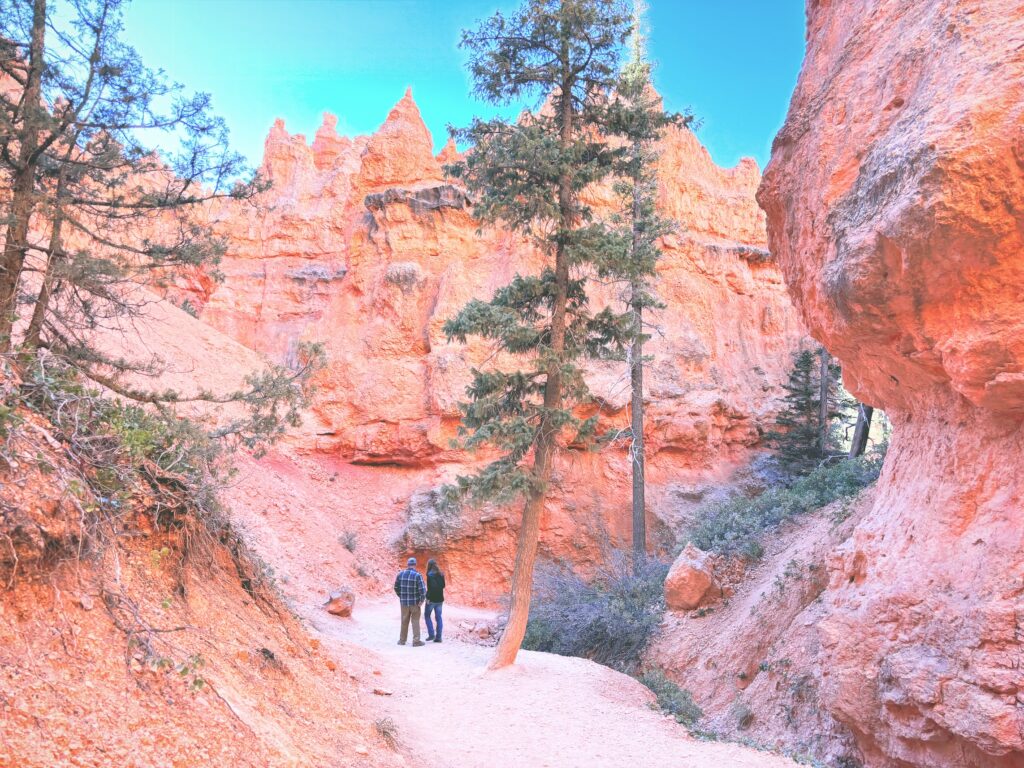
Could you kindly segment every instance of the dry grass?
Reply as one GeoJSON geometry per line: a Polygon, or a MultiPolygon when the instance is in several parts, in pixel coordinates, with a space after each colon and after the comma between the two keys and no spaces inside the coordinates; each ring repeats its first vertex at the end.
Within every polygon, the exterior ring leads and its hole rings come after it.
{"type": "Polygon", "coordinates": [[[384,717],[374,721],[373,725],[377,734],[391,750],[397,750],[399,744],[398,739],[398,729],[394,720],[388,717],[384,717]]]}

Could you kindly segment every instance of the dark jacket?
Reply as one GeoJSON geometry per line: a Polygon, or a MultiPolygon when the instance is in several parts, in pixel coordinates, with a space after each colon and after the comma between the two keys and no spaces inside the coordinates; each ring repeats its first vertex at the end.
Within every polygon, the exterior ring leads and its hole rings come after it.
{"type": "Polygon", "coordinates": [[[427,587],[426,598],[428,602],[436,603],[440,603],[444,601],[445,578],[442,572],[438,571],[432,571],[427,573],[427,587]]]}

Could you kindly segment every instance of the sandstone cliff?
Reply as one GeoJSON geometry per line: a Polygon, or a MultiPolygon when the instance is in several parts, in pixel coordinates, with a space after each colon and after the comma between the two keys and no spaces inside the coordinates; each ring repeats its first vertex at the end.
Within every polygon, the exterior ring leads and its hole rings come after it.
{"type": "MultiPolygon", "coordinates": [[[[277,121],[267,139],[263,169],[274,185],[259,206],[226,206],[215,213],[231,247],[221,267],[225,282],[196,281],[192,298],[202,320],[270,358],[287,362],[301,341],[323,342],[329,360],[310,419],[285,452],[270,460],[280,471],[316,477],[357,476],[360,490],[331,481],[316,487],[309,512],[333,529],[349,526],[364,533],[379,551],[424,551],[443,545],[442,560],[470,599],[491,599],[504,591],[518,511],[487,510],[445,520],[423,500],[432,487],[466,469],[475,459],[451,448],[468,371],[490,354],[484,346],[447,344],[440,327],[471,297],[487,298],[518,271],[536,270],[539,257],[527,243],[499,229],[478,227],[464,192],[445,181],[442,164],[457,154],[452,144],[434,158],[431,138],[408,92],[372,137],[338,137],[335,118],[327,114],[311,145],[277,121]]],[[[687,507],[749,459],[772,412],[793,351],[804,336],[766,243],[764,219],[753,198],[760,172],[750,159],[729,170],[718,168],[690,131],[672,130],[661,145],[660,198],[663,211],[679,223],[679,231],[665,238],[658,290],[667,307],[653,318],[659,327],[650,345],[648,433],[651,529],[668,542],[687,507]]],[[[597,560],[601,543],[628,538],[628,465],[623,446],[597,454],[577,452],[559,465],[542,538],[550,553],[583,565],[597,560]]],[[[627,425],[628,380],[621,365],[594,365],[589,378],[607,425],[627,425]]],[[[257,486],[240,488],[246,509],[272,505],[257,486]]],[[[296,510],[285,503],[275,519],[282,530],[295,529],[296,510]]]]}
{"type": "Polygon", "coordinates": [[[843,3],[809,0],[807,59],[758,196],[767,213],[770,243],[808,328],[844,363],[844,378],[857,397],[886,410],[895,424],[895,436],[873,507],[832,559],[819,634],[824,658],[821,695],[827,708],[853,730],[870,766],[945,766],[999,768],[1024,765],[1024,685],[1021,653],[1024,582],[1021,463],[1024,458],[1024,59],[1024,8],[1018,0],[883,0],[843,3]]]}

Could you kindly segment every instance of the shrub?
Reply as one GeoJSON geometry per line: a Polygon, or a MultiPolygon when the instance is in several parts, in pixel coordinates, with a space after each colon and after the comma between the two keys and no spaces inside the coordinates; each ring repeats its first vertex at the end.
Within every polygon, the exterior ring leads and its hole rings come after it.
{"type": "Polygon", "coordinates": [[[693,728],[703,716],[703,712],[694,701],[690,692],[681,688],[660,669],[652,669],[639,676],[638,680],[653,692],[662,711],[672,716],[681,724],[689,728],[693,728]]]}
{"type": "Polygon", "coordinates": [[[397,749],[399,745],[398,738],[398,730],[397,725],[394,720],[389,717],[374,720],[374,728],[379,737],[384,741],[387,746],[393,750],[397,749]]]}
{"type": "MultiPolygon", "coordinates": [[[[99,505],[96,512],[103,516],[120,516],[142,489],[147,487],[151,495],[149,511],[158,523],[167,524],[182,515],[196,513],[199,518],[215,517],[219,509],[216,497],[222,478],[220,461],[223,446],[194,421],[180,417],[167,407],[148,407],[107,396],[90,386],[72,369],[51,360],[48,365],[29,370],[18,397],[20,406],[41,416],[48,421],[54,434],[68,446],[69,454],[77,459],[86,470],[82,476],[99,505]]],[[[96,525],[91,528],[98,533],[118,526],[96,525]]]]}
{"type": "Polygon", "coordinates": [[[738,701],[731,708],[731,713],[736,722],[736,726],[738,730],[746,730],[752,725],[755,718],[753,710],[745,703],[738,701]]]}
{"type": "Polygon", "coordinates": [[[566,567],[555,564],[542,564],[535,575],[533,600],[523,648],[586,658],[627,673],[635,672],[643,650],[660,623],[664,608],[663,584],[669,566],[656,560],[645,560],[636,569],[623,553],[614,553],[609,564],[589,583],[566,567]]]}
{"type": "MultiPolygon", "coordinates": [[[[214,544],[225,544],[233,556],[242,586],[249,590],[267,581],[261,568],[223,514],[217,495],[233,472],[227,454],[242,445],[257,452],[277,439],[296,418],[305,400],[303,384],[318,363],[311,362],[298,372],[271,371],[248,379],[246,389],[219,397],[205,392],[185,399],[173,392],[148,393],[120,385],[116,377],[97,383],[64,357],[43,350],[19,355],[19,384],[11,386],[9,377],[0,386],[0,414],[13,414],[15,425],[26,419],[44,423],[47,442],[76,470],[73,477],[60,476],[78,508],[80,529],[61,542],[46,542],[47,551],[56,552],[60,543],[67,556],[100,555],[117,536],[130,530],[142,510],[161,528],[180,530],[182,556],[209,553],[214,544]],[[211,407],[207,417],[185,418],[174,407],[185,400],[221,404],[238,403],[236,417],[225,419],[211,407]]],[[[0,458],[5,458],[9,442],[19,438],[10,432],[0,439],[0,458]]],[[[1,355],[0,371],[10,370],[10,356],[1,355]]],[[[7,534],[10,524],[0,527],[0,539],[7,534]]]]}
{"type": "Polygon", "coordinates": [[[386,281],[400,288],[403,292],[407,292],[417,285],[422,278],[422,271],[418,264],[411,262],[397,262],[390,265],[387,270],[385,276],[386,281]]]}
{"type": "Polygon", "coordinates": [[[820,508],[838,499],[852,496],[876,480],[881,467],[881,458],[878,454],[854,459],[848,459],[818,468],[787,486],[771,487],[755,498],[737,497],[724,501],[717,501],[703,505],[697,510],[695,522],[689,532],[690,540],[701,549],[726,554],[741,555],[757,560],[763,551],[759,538],[766,532],[797,516],[820,508]]]}

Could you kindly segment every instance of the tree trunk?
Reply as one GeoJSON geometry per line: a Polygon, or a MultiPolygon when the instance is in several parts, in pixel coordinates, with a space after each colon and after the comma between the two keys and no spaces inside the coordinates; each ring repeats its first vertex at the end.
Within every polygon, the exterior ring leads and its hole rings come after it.
{"type": "Polygon", "coordinates": [[[59,265],[64,259],[62,232],[64,217],[62,207],[66,183],[66,165],[59,171],[54,198],[54,210],[51,234],[46,263],[39,293],[36,300],[23,344],[27,349],[34,349],[39,346],[42,330],[48,310],[59,265]]]}
{"type": "Polygon", "coordinates": [[[63,222],[63,214],[60,205],[61,188],[63,184],[63,177],[58,182],[56,209],[53,222],[47,260],[39,293],[33,308],[33,313],[25,335],[24,347],[31,349],[39,347],[42,328],[44,324],[53,290],[58,265],[62,262],[64,257],[61,234],[63,222]]]}
{"type": "MultiPolygon", "coordinates": [[[[646,534],[644,419],[643,386],[643,337],[637,334],[632,343],[630,352],[631,360],[631,425],[632,441],[630,450],[632,471],[632,541],[635,567],[645,559],[647,549],[646,534]]],[[[634,307],[634,318],[640,334],[642,334],[642,308],[634,307]]]]}
{"type": "Polygon", "coordinates": [[[863,455],[867,447],[870,430],[873,414],[873,407],[862,403],[858,407],[857,419],[851,445],[849,456],[853,458],[863,455]]]}
{"type": "Polygon", "coordinates": [[[28,244],[30,220],[35,206],[35,178],[39,129],[39,113],[42,108],[41,93],[46,15],[46,0],[35,0],[30,44],[27,76],[22,108],[22,127],[19,137],[18,165],[14,173],[10,202],[10,219],[5,236],[3,254],[0,260],[0,351],[10,351],[12,341],[11,337],[17,310],[17,292],[28,244]]]}
{"type": "MultiPolygon", "coordinates": [[[[512,578],[509,618],[489,666],[489,670],[496,670],[514,663],[526,632],[532,593],[532,580],[539,540],[540,518],[551,476],[551,459],[556,446],[557,428],[551,423],[550,414],[562,406],[562,380],[561,368],[564,356],[569,268],[564,238],[557,239],[555,272],[556,292],[552,310],[550,356],[547,362],[544,396],[544,410],[534,443],[533,486],[524,508],[512,578]]],[[[563,79],[562,88],[560,138],[563,149],[568,149],[573,139],[572,76],[563,79]]],[[[570,176],[564,172],[559,180],[559,217],[562,231],[571,229],[575,221],[575,204],[570,176]]],[[[568,70],[569,56],[567,41],[563,41],[562,52],[563,63],[568,70]]]]}
{"type": "MultiPolygon", "coordinates": [[[[646,556],[645,473],[643,378],[643,285],[640,277],[634,277],[631,287],[631,305],[633,317],[633,337],[630,349],[631,418],[632,518],[632,537],[634,568],[638,568],[646,556]]],[[[633,180],[633,207],[632,250],[633,258],[637,259],[641,234],[638,227],[641,216],[641,191],[639,186],[642,182],[639,172],[633,180]]],[[[642,148],[634,141],[634,150],[638,155],[642,148]]]]}
{"type": "MultiPolygon", "coordinates": [[[[545,483],[531,492],[524,507],[521,527],[519,533],[511,586],[510,609],[507,623],[488,668],[494,670],[514,664],[523,640],[528,622],[532,591],[532,579],[539,542],[540,518],[546,496],[547,483],[550,479],[550,463],[554,445],[552,439],[538,437],[534,460],[534,473],[536,481],[545,483]]],[[[547,393],[551,388],[549,383],[545,393],[545,402],[548,398],[547,393]]]]}
{"type": "Polygon", "coordinates": [[[524,507],[512,578],[509,618],[489,667],[492,671],[514,663],[524,638],[529,615],[532,590],[532,580],[539,540],[540,519],[551,475],[551,463],[557,432],[548,415],[561,407],[561,360],[564,348],[568,266],[564,246],[558,245],[556,255],[556,299],[552,315],[551,358],[547,370],[544,398],[544,411],[534,444],[533,487],[524,507]]]}
{"type": "Polygon", "coordinates": [[[819,442],[820,456],[824,459],[828,454],[828,440],[831,391],[831,380],[830,367],[831,355],[823,346],[820,350],[819,394],[819,442]]]}

